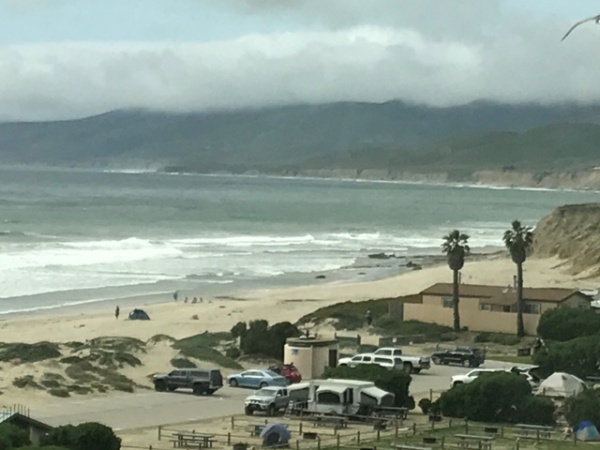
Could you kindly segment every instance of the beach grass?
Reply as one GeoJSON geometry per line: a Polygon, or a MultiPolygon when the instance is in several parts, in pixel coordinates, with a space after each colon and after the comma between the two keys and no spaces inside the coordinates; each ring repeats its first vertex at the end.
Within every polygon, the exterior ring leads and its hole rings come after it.
{"type": "Polygon", "coordinates": [[[61,355],[58,344],[47,342],[39,342],[34,344],[22,343],[0,343],[0,361],[11,361],[18,360],[24,363],[37,362],[60,357],[61,355]]]}
{"type": "Polygon", "coordinates": [[[176,341],[173,345],[174,348],[179,350],[180,354],[185,358],[190,358],[213,363],[222,367],[232,369],[242,369],[242,366],[235,360],[226,356],[216,349],[225,344],[230,343],[233,339],[231,333],[227,332],[221,332],[213,333],[206,332],[192,336],[176,341]]]}

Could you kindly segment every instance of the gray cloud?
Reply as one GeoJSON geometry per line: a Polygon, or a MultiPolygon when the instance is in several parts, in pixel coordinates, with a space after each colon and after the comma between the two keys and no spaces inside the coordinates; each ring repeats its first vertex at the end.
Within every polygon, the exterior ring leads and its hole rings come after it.
{"type": "MultiPolygon", "coordinates": [[[[573,38],[561,43],[560,38],[569,24],[551,18],[530,22],[524,17],[508,17],[496,2],[465,0],[458,2],[435,2],[438,7],[432,15],[425,14],[434,1],[419,0],[414,8],[390,10],[385,20],[375,21],[384,14],[376,6],[387,2],[330,0],[317,15],[314,11],[315,0],[296,2],[299,12],[331,25],[318,31],[246,36],[226,42],[176,44],[86,43],[0,46],[0,117],[30,120],[80,117],[120,108],[142,108],[184,112],[283,104],[346,101],[382,102],[396,99],[436,106],[457,105],[480,99],[508,102],[595,102],[600,100],[599,61],[586,55],[595,54],[600,43],[600,29],[592,26],[579,28],[573,38]],[[360,5],[372,2],[372,8],[362,8],[367,16],[359,17],[360,5]],[[337,7],[347,5],[343,13],[333,17],[337,7]]],[[[265,13],[257,9],[257,1],[227,0],[252,13],[265,13]]],[[[271,3],[270,13],[276,14],[282,2],[261,1],[262,8],[271,3]]]]}

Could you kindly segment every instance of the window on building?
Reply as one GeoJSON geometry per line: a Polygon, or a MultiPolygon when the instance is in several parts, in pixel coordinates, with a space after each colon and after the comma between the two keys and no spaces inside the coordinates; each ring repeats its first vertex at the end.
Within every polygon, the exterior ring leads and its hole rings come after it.
{"type": "Polygon", "coordinates": [[[453,301],[452,297],[443,297],[442,300],[442,306],[445,308],[453,308],[453,301]]]}
{"type": "Polygon", "coordinates": [[[491,305],[489,304],[480,304],[480,310],[485,311],[491,311],[492,309],[491,305]]]}
{"type": "Polygon", "coordinates": [[[541,311],[540,305],[539,303],[531,302],[525,302],[523,312],[527,314],[540,314],[540,309],[541,311]]]}
{"type": "Polygon", "coordinates": [[[504,306],[502,308],[504,313],[505,312],[509,312],[507,313],[511,312],[511,306],[504,306]]]}

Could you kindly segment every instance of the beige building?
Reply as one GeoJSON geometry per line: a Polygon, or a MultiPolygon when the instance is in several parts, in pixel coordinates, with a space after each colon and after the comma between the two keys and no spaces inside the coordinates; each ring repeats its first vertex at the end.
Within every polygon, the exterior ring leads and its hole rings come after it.
{"type": "MultiPolygon", "coordinates": [[[[459,289],[459,309],[461,326],[473,331],[494,332],[516,334],[516,291],[511,287],[499,286],[460,284],[459,289]]],[[[540,317],[545,311],[562,306],[590,308],[592,298],[575,289],[553,288],[524,288],[523,292],[524,304],[524,322],[526,335],[536,335],[540,317]]],[[[453,285],[449,283],[438,283],[420,292],[421,301],[416,304],[404,304],[404,320],[415,320],[449,326],[453,325],[453,306],[452,297],[453,285]]]]}
{"type": "Polygon", "coordinates": [[[293,363],[296,367],[304,379],[315,379],[321,377],[327,367],[335,367],[337,363],[339,350],[339,345],[337,339],[328,339],[313,337],[302,337],[298,338],[288,338],[284,347],[284,363],[289,364],[293,363]]]}

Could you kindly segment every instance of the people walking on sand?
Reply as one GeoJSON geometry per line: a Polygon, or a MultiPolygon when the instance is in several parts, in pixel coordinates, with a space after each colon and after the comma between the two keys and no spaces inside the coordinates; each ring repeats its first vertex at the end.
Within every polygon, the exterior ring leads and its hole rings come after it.
{"type": "Polygon", "coordinates": [[[115,318],[118,319],[120,314],[120,309],[118,305],[117,305],[115,309],[115,318]]]}
{"type": "Polygon", "coordinates": [[[188,297],[186,296],[184,300],[184,303],[188,303],[188,297]]]}
{"type": "Polygon", "coordinates": [[[367,326],[370,326],[372,323],[372,315],[370,310],[367,310],[365,316],[365,318],[367,326]]]}
{"type": "Polygon", "coordinates": [[[193,304],[197,303],[198,299],[197,301],[197,297],[194,297],[192,301],[192,305],[193,304]]]}
{"type": "Polygon", "coordinates": [[[173,294],[173,300],[176,301],[178,300],[178,293],[176,290],[173,294]]]}

